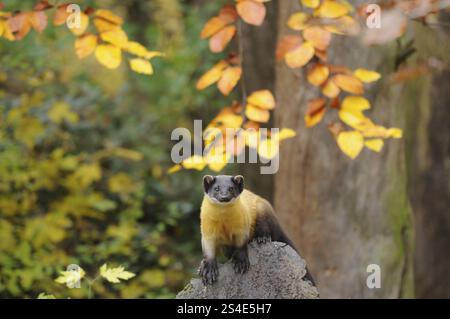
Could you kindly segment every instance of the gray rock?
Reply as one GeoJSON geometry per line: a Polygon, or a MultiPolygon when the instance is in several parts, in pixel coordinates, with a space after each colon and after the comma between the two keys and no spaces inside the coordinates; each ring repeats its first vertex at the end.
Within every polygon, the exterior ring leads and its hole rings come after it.
{"type": "Polygon", "coordinates": [[[246,298],[265,299],[271,298],[310,299],[319,298],[319,293],[317,288],[308,281],[303,279],[306,272],[305,268],[306,266],[305,262],[291,247],[279,242],[275,242],[264,244],[259,244],[252,242],[249,247],[250,270],[245,274],[235,274],[232,262],[228,261],[224,264],[219,266],[219,280],[212,285],[205,286],[200,279],[192,279],[190,283],[175,297],[178,299],[229,299],[233,298],[238,299],[246,298]]]}

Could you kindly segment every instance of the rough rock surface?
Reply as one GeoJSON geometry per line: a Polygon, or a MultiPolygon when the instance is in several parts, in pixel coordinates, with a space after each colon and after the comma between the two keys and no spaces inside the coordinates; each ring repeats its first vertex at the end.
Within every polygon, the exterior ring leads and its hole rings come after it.
{"type": "Polygon", "coordinates": [[[317,288],[308,281],[303,279],[306,272],[305,267],[305,261],[290,247],[283,243],[275,242],[264,244],[257,244],[253,241],[249,246],[250,270],[245,274],[235,274],[231,260],[219,266],[219,277],[217,282],[212,285],[206,286],[198,278],[194,279],[177,295],[177,299],[232,299],[253,298],[257,299],[274,298],[308,299],[320,297],[317,288]]]}

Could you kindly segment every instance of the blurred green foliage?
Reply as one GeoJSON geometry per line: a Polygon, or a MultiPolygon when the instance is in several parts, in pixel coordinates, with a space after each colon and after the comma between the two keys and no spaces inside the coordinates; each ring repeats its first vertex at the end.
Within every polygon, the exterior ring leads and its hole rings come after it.
{"type": "MultiPolygon", "coordinates": [[[[40,36],[33,32],[20,42],[0,40],[0,297],[24,297],[35,298],[42,292],[54,294],[57,298],[86,296],[85,289],[69,289],[54,282],[58,273],[70,264],[78,264],[92,276],[102,264],[123,265],[138,276],[117,285],[102,283],[94,286],[93,296],[97,298],[144,298],[171,297],[182,288],[195,269],[200,256],[198,222],[198,210],[201,198],[200,175],[191,171],[169,176],[165,171],[173,164],[170,159],[170,131],[176,127],[192,127],[192,118],[210,119],[221,105],[208,102],[216,100],[212,93],[195,92],[195,79],[218,58],[207,53],[207,43],[198,39],[202,24],[220,3],[172,0],[132,1],[101,1],[76,1],[81,4],[109,9],[125,18],[127,33],[153,50],[160,50],[167,54],[166,59],[154,60],[155,75],[150,77],[132,73],[126,66],[111,72],[97,63],[93,57],[79,61],[74,52],[72,35],[63,28],[48,27],[40,36]]],[[[5,10],[29,9],[36,1],[15,1],[5,2],[5,10]]]]}

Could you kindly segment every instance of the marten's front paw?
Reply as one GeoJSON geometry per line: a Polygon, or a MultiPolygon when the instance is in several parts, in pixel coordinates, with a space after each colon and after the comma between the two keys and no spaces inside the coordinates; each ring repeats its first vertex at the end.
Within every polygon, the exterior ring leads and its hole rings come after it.
{"type": "Polygon", "coordinates": [[[218,275],[218,268],[216,260],[211,260],[203,259],[200,266],[199,270],[199,274],[202,279],[203,284],[205,285],[212,284],[217,281],[218,275]]]}
{"type": "Polygon", "coordinates": [[[243,274],[247,272],[250,266],[250,264],[249,259],[247,254],[235,254],[233,257],[234,269],[236,273],[238,273],[243,274]]]}
{"type": "Polygon", "coordinates": [[[271,237],[269,236],[260,236],[262,237],[257,237],[255,238],[257,243],[260,244],[265,244],[271,242],[271,237]]]}

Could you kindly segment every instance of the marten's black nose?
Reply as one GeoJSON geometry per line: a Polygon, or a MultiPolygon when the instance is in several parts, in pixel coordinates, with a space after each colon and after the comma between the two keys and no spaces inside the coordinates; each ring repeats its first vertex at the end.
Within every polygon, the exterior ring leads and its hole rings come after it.
{"type": "Polygon", "coordinates": [[[228,196],[220,196],[219,199],[220,202],[226,202],[230,201],[231,198],[228,196]]]}

